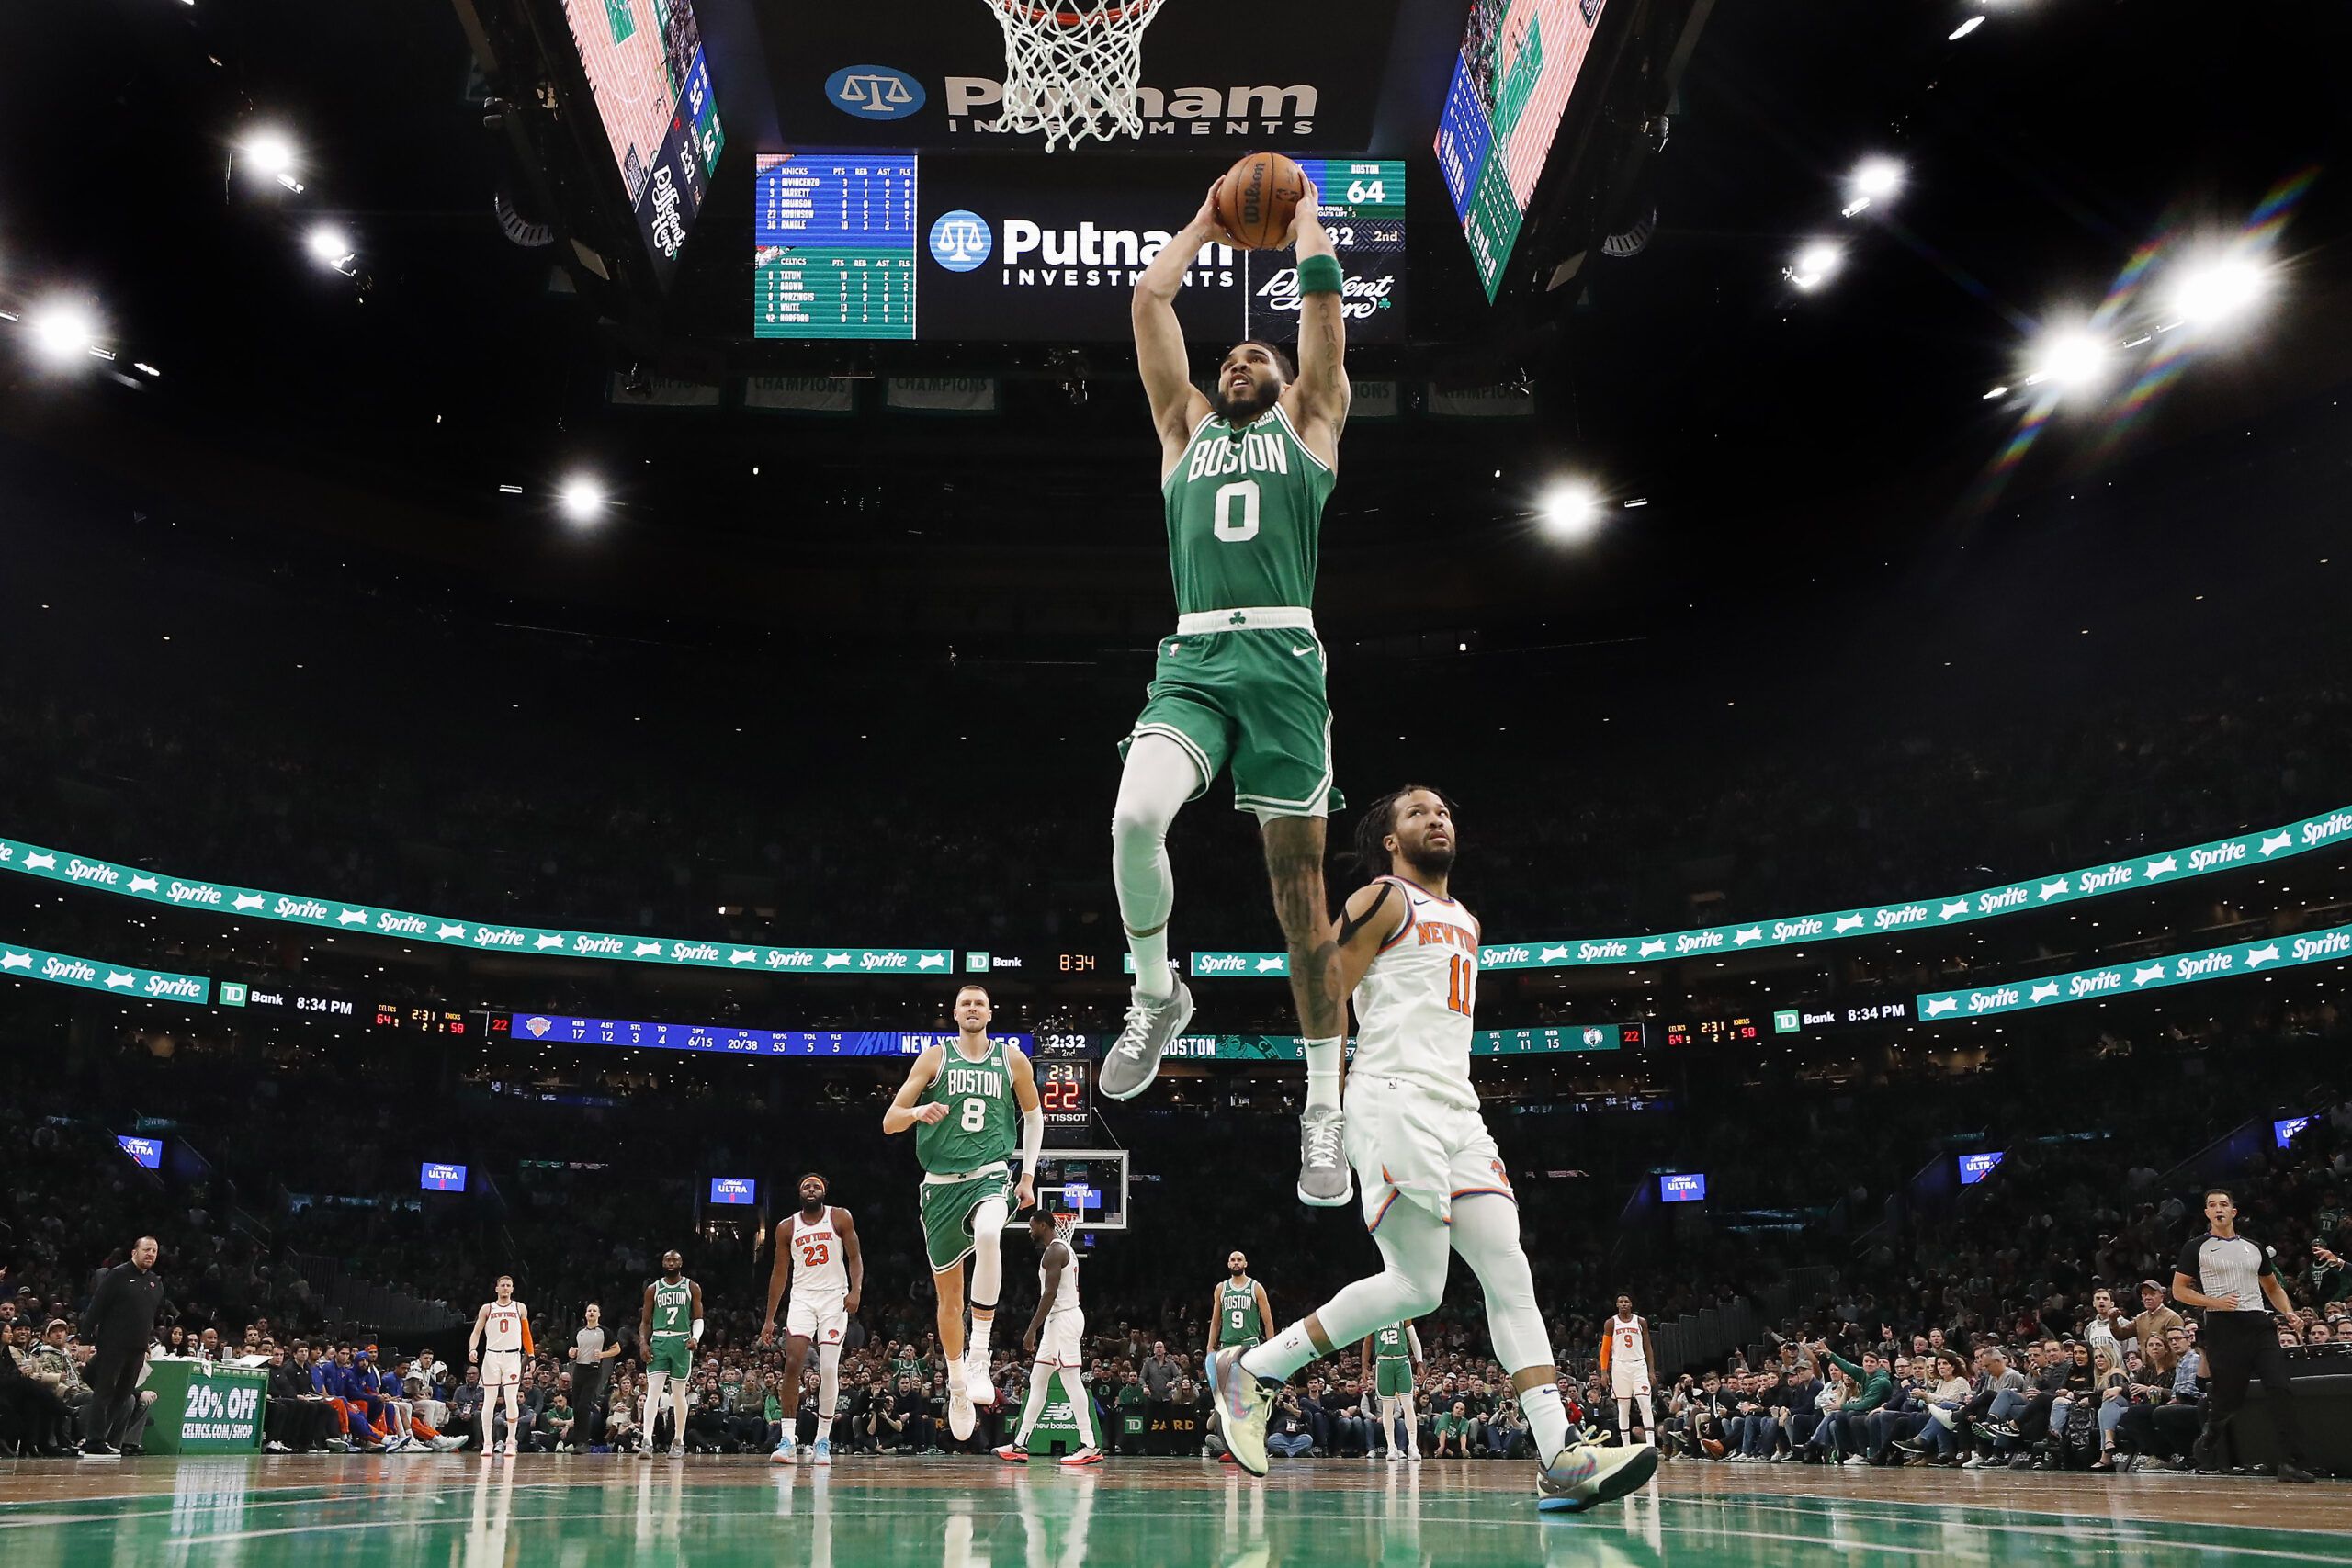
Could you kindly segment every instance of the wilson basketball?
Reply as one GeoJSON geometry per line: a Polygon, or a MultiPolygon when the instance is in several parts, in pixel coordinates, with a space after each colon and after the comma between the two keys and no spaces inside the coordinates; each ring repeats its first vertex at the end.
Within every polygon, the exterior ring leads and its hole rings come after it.
{"type": "Polygon", "coordinates": [[[1298,164],[1287,156],[1273,152],[1259,152],[1245,156],[1221,179],[1216,197],[1216,210],[1220,222],[1239,245],[1247,249],[1273,248],[1287,243],[1297,205],[1306,193],[1306,180],[1298,164]]]}

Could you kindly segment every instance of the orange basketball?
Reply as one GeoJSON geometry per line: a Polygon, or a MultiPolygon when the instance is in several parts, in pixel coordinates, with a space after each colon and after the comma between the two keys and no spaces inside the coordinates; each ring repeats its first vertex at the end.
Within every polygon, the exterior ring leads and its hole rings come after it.
{"type": "Polygon", "coordinates": [[[1221,224],[1243,249],[1274,248],[1287,243],[1298,203],[1306,194],[1306,179],[1297,162],[1278,152],[1259,152],[1245,156],[1221,179],[1216,195],[1216,212],[1221,224]]]}

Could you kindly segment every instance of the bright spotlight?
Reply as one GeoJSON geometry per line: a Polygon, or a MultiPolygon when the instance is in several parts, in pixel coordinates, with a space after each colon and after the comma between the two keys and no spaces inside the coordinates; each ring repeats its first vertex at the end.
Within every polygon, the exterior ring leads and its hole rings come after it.
{"type": "Polygon", "coordinates": [[[1826,242],[1815,242],[1803,248],[1784,274],[1801,290],[1813,290],[1837,273],[1842,263],[1842,254],[1838,247],[1826,242]]]}
{"type": "Polygon", "coordinates": [[[1544,531],[1557,538],[1577,538],[1589,534],[1596,527],[1600,513],[1599,498],[1590,486],[1578,480],[1556,485],[1545,494],[1541,504],[1541,515],[1544,531]]]}
{"type": "Polygon", "coordinates": [[[313,258],[329,267],[339,267],[355,254],[347,235],[332,225],[322,224],[312,228],[305,238],[306,248],[313,258]]]}
{"type": "Polygon", "coordinates": [[[290,142],[283,134],[274,131],[264,131],[255,134],[245,144],[246,156],[258,173],[272,177],[289,173],[293,164],[293,150],[290,142]]]}
{"type": "Polygon", "coordinates": [[[1871,200],[1882,199],[1894,194],[1902,185],[1905,173],[1903,165],[1894,159],[1882,156],[1866,159],[1857,166],[1850,179],[1850,187],[1855,196],[1871,200]]]}
{"type": "Polygon", "coordinates": [[[566,481],[560,494],[560,504],[565,514],[573,521],[583,522],[593,519],[602,508],[605,499],[602,489],[594,479],[584,477],[577,477],[566,481]]]}
{"type": "Polygon", "coordinates": [[[96,329],[86,310],[67,302],[45,306],[34,312],[28,322],[36,347],[43,357],[54,363],[63,364],[86,355],[94,345],[96,329]]]}
{"type": "Polygon", "coordinates": [[[1965,19],[1948,37],[1948,41],[1955,41],[1967,36],[1984,24],[1986,17],[1981,13],[1965,19]]]}
{"type": "Polygon", "coordinates": [[[2169,292],[2173,312],[2183,320],[2202,326],[2211,326],[2241,312],[2266,290],[2267,280],[2263,269],[2245,258],[2230,257],[2190,265],[2178,275],[2169,292]]]}
{"type": "Polygon", "coordinates": [[[2037,355],[2034,380],[2047,379],[2062,386],[2077,386],[2094,379],[2104,367],[2108,355],[2107,346],[2089,333],[2076,329],[2057,332],[2045,340],[2037,355]]]}

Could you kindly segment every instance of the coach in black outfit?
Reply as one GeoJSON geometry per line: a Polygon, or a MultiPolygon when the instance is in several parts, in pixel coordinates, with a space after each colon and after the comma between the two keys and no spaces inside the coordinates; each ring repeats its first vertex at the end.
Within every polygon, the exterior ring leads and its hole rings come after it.
{"type": "Polygon", "coordinates": [[[2221,1469],[2227,1427],[2242,1406],[2250,1375],[2262,1380],[2283,1456],[2276,1471],[2279,1481],[2310,1483],[2290,1380],[2274,1325],[2263,1304],[2265,1295],[2278,1311],[2292,1318],[2294,1311],[2266,1249],[2236,1233],[2234,1196],[2226,1189],[2211,1188],[2204,1195],[2210,1232],[2188,1241],[2178,1261],[2171,1292],[2177,1301],[2206,1313],[2199,1345],[2211,1380],[2202,1429],[2193,1450],[2199,1470],[2221,1469]]]}
{"type": "Polygon", "coordinates": [[[134,1244],[130,1261],[106,1272],[96,1286],[82,1322],[82,1333],[96,1348],[85,1379],[93,1393],[85,1407],[84,1452],[92,1456],[115,1456],[112,1437],[121,1427],[136,1396],[140,1374],[164,1301],[163,1281],[154,1268],[160,1247],[154,1237],[141,1237],[134,1244]]]}

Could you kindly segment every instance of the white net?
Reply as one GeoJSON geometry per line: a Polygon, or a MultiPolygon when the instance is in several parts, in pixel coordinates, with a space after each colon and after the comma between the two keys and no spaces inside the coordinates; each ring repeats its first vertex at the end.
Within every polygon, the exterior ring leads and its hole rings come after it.
{"type": "Polygon", "coordinates": [[[992,128],[1017,133],[1043,132],[1048,153],[1059,144],[1073,147],[1089,136],[1107,142],[1114,132],[1140,138],[1142,127],[1136,106],[1142,37],[1163,0],[989,0],[1006,39],[1007,67],[1002,113],[992,128]]]}

